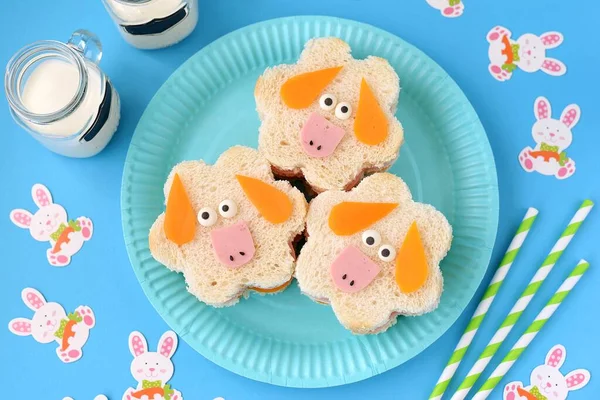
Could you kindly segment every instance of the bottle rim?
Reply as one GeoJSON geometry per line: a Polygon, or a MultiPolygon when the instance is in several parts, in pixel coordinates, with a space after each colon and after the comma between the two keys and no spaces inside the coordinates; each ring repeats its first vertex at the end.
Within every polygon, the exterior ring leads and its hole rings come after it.
{"type": "Polygon", "coordinates": [[[7,98],[12,111],[18,115],[19,117],[35,124],[48,124],[62,119],[69,115],[78,107],[85,96],[88,84],[88,75],[84,59],[78,50],[67,44],[58,41],[50,40],[44,40],[35,42],[20,49],[10,60],[7,65],[5,75],[5,89],[7,98]],[[24,73],[35,63],[43,58],[57,55],[75,65],[79,73],[79,79],[78,88],[74,96],[67,104],[57,111],[45,114],[40,114],[32,112],[22,103],[20,89],[24,73]]]}

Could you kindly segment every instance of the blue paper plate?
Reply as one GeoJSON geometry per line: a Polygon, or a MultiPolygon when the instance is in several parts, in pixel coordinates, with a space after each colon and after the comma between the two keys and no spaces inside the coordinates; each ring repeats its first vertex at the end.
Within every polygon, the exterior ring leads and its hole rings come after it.
{"type": "Polygon", "coordinates": [[[298,387],[326,387],[358,381],[383,372],[408,360],[430,345],[449,328],[469,302],[486,270],[495,239],[498,217],[498,192],[494,159],[484,130],[473,108],[455,82],[433,61],[420,51],[397,37],[369,25],[336,18],[305,16],[272,20],[249,26],[222,37],[193,56],[172,75],[150,102],[135,131],[126,160],[122,185],[122,216],[125,241],[132,266],[146,295],[162,317],[188,344],[216,364],[249,378],[278,385],[298,387]],[[338,36],[350,44],[355,58],[376,55],[387,59],[400,75],[402,89],[397,114],[405,129],[406,142],[397,161],[390,170],[408,183],[416,200],[432,204],[444,213],[453,226],[455,235],[451,251],[442,263],[445,288],[440,306],[435,312],[419,317],[400,317],[396,325],[383,334],[368,336],[353,336],[338,323],[330,307],[319,305],[301,295],[295,284],[283,293],[273,296],[252,295],[234,307],[215,309],[200,302],[186,291],[183,277],[170,271],[151,257],[147,237],[151,224],[164,208],[163,185],[173,165],[183,160],[203,159],[212,164],[223,151],[236,143],[256,147],[259,123],[253,95],[254,82],[266,67],[295,61],[307,40],[318,36],[338,36]]]}

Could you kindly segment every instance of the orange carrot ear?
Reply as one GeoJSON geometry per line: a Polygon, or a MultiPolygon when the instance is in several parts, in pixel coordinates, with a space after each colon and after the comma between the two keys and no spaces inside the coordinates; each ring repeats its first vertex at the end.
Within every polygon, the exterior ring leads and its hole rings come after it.
{"type": "Polygon", "coordinates": [[[242,189],[250,201],[262,216],[268,221],[274,224],[283,223],[292,215],[293,209],[293,204],[287,194],[278,189],[274,186],[259,179],[241,175],[235,175],[242,189]]]}
{"type": "Polygon", "coordinates": [[[374,94],[364,78],[362,78],[358,106],[355,117],[354,130],[357,140],[367,145],[377,145],[384,141],[388,135],[388,120],[384,112],[381,108],[374,94]]]}
{"type": "Polygon", "coordinates": [[[337,236],[348,236],[364,230],[386,216],[398,206],[398,203],[373,203],[351,202],[343,202],[334,206],[331,211],[329,217],[329,227],[337,236]]]}
{"type": "Polygon", "coordinates": [[[178,245],[182,245],[189,242],[194,239],[196,224],[196,216],[188,196],[177,172],[174,177],[168,197],[165,214],[164,225],[164,231],[167,239],[178,245]]]}
{"type": "Polygon", "coordinates": [[[416,222],[413,222],[409,229],[402,245],[396,256],[396,269],[395,276],[396,282],[401,291],[405,293],[410,293],[415,291],[423,286],[428,276],[428,265],[423,245],[416,222]]]}
{"type": "Polygon", "coordinates": [[[287,80],[281,87],[280,94],[284,103],[289,107],[293,109],[301,109],[309,107],[319,96],[322,92],[338,74],[343,67],[339,66],[305,73],[294,76],[287,80]]]}

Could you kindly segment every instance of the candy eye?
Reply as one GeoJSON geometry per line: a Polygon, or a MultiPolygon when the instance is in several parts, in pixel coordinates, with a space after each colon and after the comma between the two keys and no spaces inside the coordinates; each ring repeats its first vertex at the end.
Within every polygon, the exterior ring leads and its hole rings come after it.
{"type": "Polygon", "coordinates": [[[219,212],[222,216],[226,218],[230,218],[234,217],[237,213],[237,205],[231,200],[228,199],[223,201],[219,204],[219,212]]]}
{"type": "Polygon", "coordinates": [[[336,106],[335,115],[338,119],[343,120],[345,120],[349,118],[352,112],[352,108],[350,104],[346,102],[341,102],[336,106]]]}
{"type": "Polygon", "coordinates": [[[206,207],[200,210],[197,217],[199,222],[202,226],[208,227],[214,225],[217,221],[217,214],[212,208],[206,207]]]}
{"type": "Polygon", "coordinates": [[[319,101],[320,108],[324,110],[332,110],[336,105],[337,100],[335,96],[331,94],[326,94],[322,95],[319,101]]]}
{"type": "Polygon", "coordinates": [[[379,245],[381,241],[381,237],[379,233],[377,231],[373,230],[366,230],[362,235],[362,240],[365,245],[369,247],[374,247],[379,245]]]}
{"type": "Polygon", "coordinates": [[[394,248],[392,246],[388,245],[382,245],[379,249],[378,253],[379,257],[382,261],[386,261],[386,262],[394,260],[396,256],[396,252],[394,248]]]}

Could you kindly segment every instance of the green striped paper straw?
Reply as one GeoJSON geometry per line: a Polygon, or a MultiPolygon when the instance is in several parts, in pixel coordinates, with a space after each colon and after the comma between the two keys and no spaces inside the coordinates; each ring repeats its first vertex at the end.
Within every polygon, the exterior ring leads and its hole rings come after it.
{"type": "Polygon", "coordinates": [[[477,331],[483,320],[512,265],[530,230],[538,214],[538,210],[534,208],[529,208],[519,226],[507,250],[478,305],[470,321],[458,343],[452,355],[437,382],[429,398],[431,400],[440,400],[454,375],[475,336],[477,331]]]}
{"type": "Polygon", "coordinates": [[[589,263],[582,259],[573,270],[565,281],[560,286],[553,296],[520,338],[482,386],[472,400],[485,400],[511,368],[535,337],[558,308],[565,298],[571,291],[580,279],[589,268],[589,263]]]}
{"type": "Polygon", "coordinates": [[[476,362],[469,372],[467,376],[460,385],[456,393],[452,396],[451,400],[463,400],[466,396],[510,332],[535,294],[558,260],[591,210],[594,204],[591,200],[585,200],[581,205],[558,240],[517,301],[476,362]]]}

